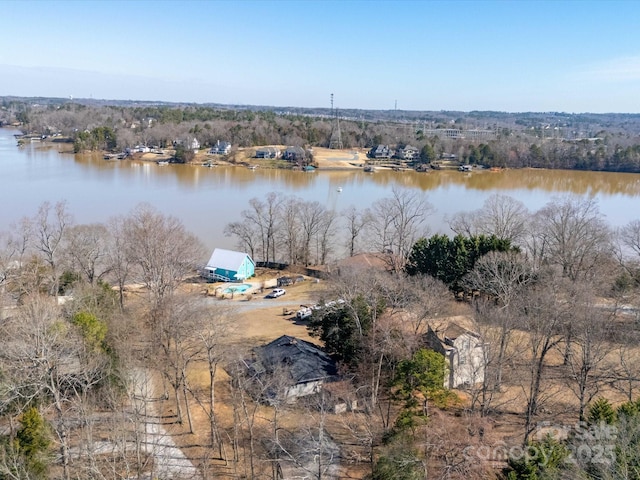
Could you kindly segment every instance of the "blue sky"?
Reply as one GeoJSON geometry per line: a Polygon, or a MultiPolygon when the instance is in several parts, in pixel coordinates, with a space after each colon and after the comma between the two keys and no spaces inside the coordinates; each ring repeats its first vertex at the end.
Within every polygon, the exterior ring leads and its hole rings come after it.
{"type": "Polygon", "coordinates": [[[330,93],[334,93],[337,108],[394,109],[419,110],[463,110],[599,112],[640,112],[640,1],[315,1],[311,0],[253,1],[36,1],[0,0],[1,37],[0,50],[0,95],[79,97],[315,107],[330,106],[330,93]]]}

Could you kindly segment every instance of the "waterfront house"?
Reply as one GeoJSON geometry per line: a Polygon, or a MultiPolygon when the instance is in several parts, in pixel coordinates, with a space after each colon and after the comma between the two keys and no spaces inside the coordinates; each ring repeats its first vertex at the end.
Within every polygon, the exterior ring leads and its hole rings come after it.
{"type": "Polygon", "coordinates": [[[388,145],[377,145],[371,149],[367,154],[369,158],[376,159],[388,159],[393,155],[388,145]]]}
{"type": "Polygon", "coordinates": [[[306,158],[306,151],[302,147],[296,146],[290,146],[284,151],[283,158],[288,161],[293,162],[303,162],[306,158]]]}
{"type": "Polygon", "coordinates": [[[200,274],[209,281],[225,281],[229,282],[236,281],[242,281],[255,275],[255,263],[251,257],[246,253],[217,248],[213,252],[209,261],[200,274]]]}
{"type": "Polygon", "coordinates": [[[397,149],[395,153],[395,158],[411,161],[416,159],[420,156],[420,152],[417,148],[410,145],[405,146],[397,149]]]}
{"type": "Polygon", "coordinates": [[[270,146],[265,147],[260,147],[256,150],[255,154],[255,158],[261,158],[270,159],[281,158],[281,152],[278,148],[270,146]]]}
{"type": "Polygon", "coordinates": [[[229,153],[231,149],[231,145],[230,143],[225,141],[221,142],[222,141],[218,140],[215,145],[211,148],[209,153],[219,155],[225,155],[229,153]]]}

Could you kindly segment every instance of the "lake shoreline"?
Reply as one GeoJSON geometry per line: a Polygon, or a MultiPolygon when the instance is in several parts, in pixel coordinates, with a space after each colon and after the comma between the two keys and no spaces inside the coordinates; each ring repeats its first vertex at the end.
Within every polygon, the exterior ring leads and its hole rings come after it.
{"type": "MultiPolygon", "coordinates": [[[[0,161],[3,174],[3,187],[0,191],[0,203],[13,206],[0,212],[0,230],[5,230],[24,215],[33,215],[42,203],[64,201],[78,223],[105,222],[112,216],[125,215],[139,203],[148,203],[163,213],[178,218],[210,249],[217,247],[235,249],[235,241],[224,235],[225,226],[242,218],[242,212],[250,207],[251,198],[264,199],[274,191],[283,197],[313,201],[339,214],[353,207],[363,210],[392,195],[393,190],[415,192],[423,196],[433,208],[428,221],[428,233],[452,234],[447,223],[456,213],[478,210],[490,195],[508,195],[524,203],[530,211],[536,211],[556,196],[575,195],[581,197],[595,196],[612,227],[621,226],[638,217],[637,213],[640,202],[640,174],[534,169],[512,169],[495,172],[485,170],[469,173],[447,170],[428,172],[380,170],[368,174],[361,168],[331,168],[335,163],[313,173],[276,168],[259,167],[254,170],[241,165],[208,168],[197,164],[160,166],[150,161],[109,161],[97,152],[79,155],[61,152],[55,147],[63,144],[42,145],[35,141],[17,149],[14,135],[18,130],[0,129],[0,161]]],[[[333,158],[341,156],[354,163],[352,154],[339,155],[328,150],[320,152],[333,158]]],[[[342,248],[339,241],[335,248],[342,248]]]]}
{"type": "MultiPolygon", "coordinates": [[[[382,171],[414,172],[418,169],[405,165],[375,163],[371,159],[367,158],[364,149],[357,150],[351,149],[335,150],[321,149],[318,158],[314,157],[314,170],[306,172],[311,173],[318,171],[362,171],[368,165],[372,167],[370,173],[382,171]],[[351,154],[354,158],[340,157],[340,155],[351,154]]],[[[129,154],[124,158],[118,158],[118,153],[102,150],[75,152],[72,141],[66,137],[60,138],[43,137],[22,134],[13,136],[19,138],[18,147],[23,147],[29,144],[33,145],[36,149],[46,150],[56,148],[59,153],[77,155],[99,154],[107,161],[114,160],[135,160],[153,163],[163,162],[176,163],[171,161],[174,157],[171,149],[167,149],[161,153],[153,152],[134,152],[129,154]],[[32,137],[37,141],[31,141],[32,137]]],[[[299,168],[279,159],[259,159],[251,157],[245,157],[241,160],[231,161],[219,155],[211,154],[204,149],[195,153],[194,160],[184,164],[188,165],[209,167],[222,166],[235,166],[255,169],[255,168],[299,171],[299,168]]],[[[439,170],[458,170],[458,165],[445,164],[436,169],[430,168],[419,173],[426,173],[439,170]]],[[[480,166],[475,166],[472,171],[484,171],[490,169],[480,166]]],[[[241,152],[247,149],[243,148],[241,152]]]]}

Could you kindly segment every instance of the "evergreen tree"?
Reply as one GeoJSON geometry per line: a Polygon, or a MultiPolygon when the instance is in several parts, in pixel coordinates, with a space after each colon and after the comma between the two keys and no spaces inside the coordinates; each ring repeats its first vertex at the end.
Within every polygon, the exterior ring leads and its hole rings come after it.
{"type": "Polygon", "coordinates": [[[23,455],[25,462],[25,466],[30,473],[37,478],[44,478],[47,468],[47,464],[45,460],[44,455],[50,444],[49,432],[44,419],[40,414],[37,408],[31,406],[22,416],[20,420],[21,426],[16,435],[16,442],[19,452],[23,455]]]}
{"type": "Polygon", "coordinates": [[[587,419],[589,424],[598,424],[602,422],[609,424],[613,424],[616,419],[616,413],[611,404],[606,398],[599,398],[590,406],[587,419]]]}
{"type": "Polygon", "coordinates": [[[474,268],[475,264],[480,257],[492,251],[506,252],[513,249],[510,240],[502,239],[495,236],[478,235],[469,237],[457,235],[452,239],[445,235],[434,235],[428,239],[423,238],[417,241],[412,248],[407,265],[406,270],[409,275],[424,274],[432,276],[442,281],[454,290],[460,290],[460,280],[474,268]]]}

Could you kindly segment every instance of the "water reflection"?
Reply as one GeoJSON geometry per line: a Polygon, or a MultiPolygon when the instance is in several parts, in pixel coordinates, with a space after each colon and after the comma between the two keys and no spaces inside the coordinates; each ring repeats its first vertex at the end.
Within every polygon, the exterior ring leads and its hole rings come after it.
{"type": "Polygon", "coordinates": [[[5,208],[0,209],[0,231],[24,215],[32,215],[43,201],[66,200],[77,221],[84,223],[102,221],[115,214],[126,214],[138,203],[147,202],[164,212],[178,217],[209,246],[234,247],[233,242],[221,234],[225,224],[237,219],[251,197],[262,197],[273,191],[317,201],[329,208],[341,211],[351,205],[363,208],[390,194],[391,187],[422,191],[435,209],[429,224],[431,231],[448,232],[447,218],[459,211],[477,209],[492,193],[499,192],[521,200],[532,211],[542,207],[552,196],[567,193],[596,196],[603,212],[614,226],[621,225],[640,216],[640,174],[541,170],[532,169],[463,173],[456,171],[436,171],[427,173],[383,171],[368,173],[361,171],[329,171],[305,172],[277,169],[234,167],[183,165],[158,166],[154,162],[106,160],[99,154],[59,154],[60,145],[45,149],[34,143],[17,149],[12,130],[0,129],[0,163],[2,170],[0,185],[0,201],[5,208]]]}
{"type": "MultiPolygon", "coordinates": [[[[257,183],[279,186],[294,192],[311,188],[315,185],[326,182],[335,187],[346,186],[362,188],[369,184],[389,189],[394,186],[428,191],[451,186],[460,186],[468,190],[495,191],[539,190],[550,193],[571,193],[579,195],[623,195],[634,197],[640,196],[640,175],[625,173],[527,169],[496,171],[476,171],[469,173],[446,170],[427,172],[379,170],[374,174],[351,170],[332,170],[313,172],[304,172],[281,169],[258,168],[254,170],[242,166],[232,167],[219,166],[212,168],[195,165],[170,165],[162,168],[154,163],[133,160],[117,161],[105,161],[100,154],[81,154],[73,156],[76,165],[85,171],[116,172],[121,171],[125,175],[150,177],[159,182],[174,182],[185,188],[234,186],[240,189],[249,188],[257,183]]],[[[43,153],[32,147],[24,150],[28,158],[41,157],[43,153]]],[[[45,154],[58,156],[58,152],[48,150],[45,154]]]]}

